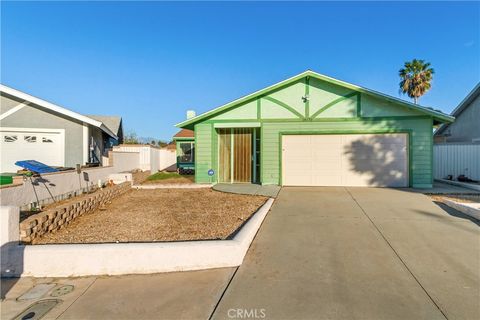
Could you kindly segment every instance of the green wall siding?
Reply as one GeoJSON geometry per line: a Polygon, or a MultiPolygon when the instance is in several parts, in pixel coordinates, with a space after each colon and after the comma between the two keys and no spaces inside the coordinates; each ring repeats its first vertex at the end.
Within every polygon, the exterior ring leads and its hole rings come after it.
{"type": "Polygon", "coordinates": [[[213,153],[212,134],[212,123],[201,123],[196,125],[194,130],[195,134],[195,181],[198,183],[210,183],[211,179],[208,175],[208,170],[212,168],[213,162],[212,151],[213,153]]]}
{"type": "Polygon", "coordinates": [[[432,163],[431,154],[432,150],[431,139],[431,118],[421,118],[417,119],[394,120],[374,121],[353,121],[315,122],[263,123],[262,131],[263,133],[262,184],[280,184],[280,133],[298,133],[302,132],[309,133],[329,133],[336,132],[340,133],[366,132],[411,131],[411,146],[410,146],[412,162],[410,165],[412,173],[411,182],[414,186],[425,187],[431,186],[432,182],[432,163]]]}
{"type": "Polygon", "coordinates": [[[261,104],[261,118],[264,119],[298,119],[298,118],[295,114],[288,110],[279,106],[279,105],[271,101],[265,99],[261,99],[260,106],[261,104]]]}
{"type": "Polygon", "coordinates": [[[196,158],[196,182],[201,183],[217,182],[217,135],[213,124],[218,123],[261,122],[261,178],[263,184],[281,184],[280,169],[280,132],[309,132],[313,133],[332,132],[398,132],[410,132],[410,168],[411,172],[410,181],[414,187],[430,187],[432,183],[432,118],[398,104],[363,93],[359,93],[340,86],[313,78],[304,78],[245,103],[231,108],[195,124],[196,158]],[[210,178],[207,173],[209,169],[214,169],[216,174],[210,178]],[[305,102],[302,97],[309,93],[309,100],[305,102]]]}
{"type": "Polygon", "coordinates": [[[357,97],[355,96],[346,99],[337,103],[333,106],[320,113],[316,118],[351,118],[356,117],[357,101],[357,97]]]}
{"type": "MultiPolygon", "coordinates": [[[[303,114],[305,109],[305,105],[303,102],[301,97],[305,95],[305,84],[303,80],[302,81],[298,81],[291,84],[282,89],[278,89],[267,96],[283,102],[285,103],[298,112],[303,114]]],[[[290,118],[293,116],[290,114],[290,118]]]]}
{"type": "Polygon", "coordinates": [[[247,103],[243,104],[238,107],[231,110],[218,115],[213,118],[214,120],[231,119],[256,119],[257,117],[257,105],[256,101],[254,101],[247,103]]]}
{"type": "Polygon", "coordinates": [[[362,111],[362,117],[376,117],[399,116],[409,116],[422,115],[420,112],[396,105],[385,100],[375,97],[366,95],[362,95],[361,99],[362,111]]]}
{"type": "Polygon", "coordinates": [[[352,90],[336,85],[313,78],[309,79],[309,94],[310,98],[309,107],[311,115],[329,103],[335,100],[352,92],[352,90]]]}

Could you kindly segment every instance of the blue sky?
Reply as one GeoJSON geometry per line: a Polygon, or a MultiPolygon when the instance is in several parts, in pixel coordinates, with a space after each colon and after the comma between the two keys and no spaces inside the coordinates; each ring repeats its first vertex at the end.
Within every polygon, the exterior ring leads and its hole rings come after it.
{"type": "Polygon", "coordinates": [[[430,61],[436,72],[432,90],[420,99],[420,104],[450,112],[480,80],[480,2],[451,3],[447,2],[400,3],[358,2],[247,3],[131,2],[44,2],[36,3],[3,1],[1,9],[1,82],[7,85],[84,114],[120,114],[127,131],[135,131],[138,135],[169,139],[178,130],[172,126],[183,120],[187,109],[193,109],[201,113],[308,69],[398,97],[398,70],[407,59],[418,58],[430,61]]]}

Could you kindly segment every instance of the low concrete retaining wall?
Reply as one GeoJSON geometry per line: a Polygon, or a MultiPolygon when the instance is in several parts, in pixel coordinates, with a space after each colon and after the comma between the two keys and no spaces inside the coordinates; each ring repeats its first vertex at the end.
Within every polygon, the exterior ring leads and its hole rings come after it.
{"type": "Polygon", "coordinates": [[[196,270],[225,267],[235,267],[241,264],[248,249],[263,221],[273,203],[273,199],[269,199],[247,222],[232,240],[192,241],[160,243],[130,243],[108,244],[83,244],[41,245],[17,246],[16,261],[9,261],[10,268],[8,274],[2,269],[3,274],[39,277],[58,277],[100,275],[141,274],[180,271],[196,270]]]}
{"type": "Polygon", "coordinates": [[[444,203],[450,207],[451,207],[478,220],[480,220],[480,204],[478,203],[462,203],[455,201],[450,200],[448,199],[444,199],[444,203]]]}
{"type": "Polygon", "coordinates": [[[0,261],[1,272],[2,276],[13,276],[15,275],[14,271],[22,271],[18,269],[18,261],[21,261],[21,248],[19,245],[19,208],[14,206],[0,206],[0,238],[1,242],[0,261]]]}
{"type": "Polygon", "coordinates": [[[116,197],[131,189],[131,185],[128,181],[121,184],[96,191],[92,194],[83,196],[77,200],[73,199],[72,202],[32,215],[20,223],[20,240],[25,243],[32,243],[37,238],[47,233],[54,232],[62,228],[67,225],[76,218],[81,215],[92,211],[116,197]]]}
{"type": "Polygon", "coordinates": [[[19,220],[19,208],[12,206],[2,206],[0,209],[0,237],[1,247],[9,242],[14,242],[19,240],[18,224],[19,220]]]}
{"type": "MultiPolygon", "coordinates": [[[[81,175],[74,171],[66,171],[47,174],[43,174],[39,177],[32,178],[32,183],[28,178],[23,184],[14,186],[8,186],[0,188],[0,202],[2,206],[16,206],[23,210],[27,210],[33,207],[41,206],[49,204],[55,201],[67,199],[73,196],[80,195],[97,184],[99,180],[104,183],[112,179],[117,183],[125,181],[132,181],[132,177],[130,173],[116,174],[124,170],[125,161],[121,167],[101,167],[82,169],[81,175]]],[[[135,169],[135,167],[130,167],[129,171],[135,169]]]]}

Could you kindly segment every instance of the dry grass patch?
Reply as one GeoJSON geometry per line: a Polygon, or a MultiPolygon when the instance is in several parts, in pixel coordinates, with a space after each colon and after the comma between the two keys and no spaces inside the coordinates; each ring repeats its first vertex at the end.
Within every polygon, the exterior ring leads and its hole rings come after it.
{"type": "Polygon", "coordinates": [[[181,175],[175,172],[158,172],[154,174],[147,177],[143,184],[189,184],[194,183],[195,176],[193,175],[181,175]]]}
{"type": "Polygon", "coordinates": [[[225,239],[234,233],[267,199],[266,197],[224,193],[206,189],[155,189],[153,190],[132,190],[117,198],[106,206],[91,213],[83,215],[76,219],[66,227],[54,233],[48,234],[36,240],[33,244],[60,243],[82,243],[127,242],[174,241],[184,240],[225,239]]]}

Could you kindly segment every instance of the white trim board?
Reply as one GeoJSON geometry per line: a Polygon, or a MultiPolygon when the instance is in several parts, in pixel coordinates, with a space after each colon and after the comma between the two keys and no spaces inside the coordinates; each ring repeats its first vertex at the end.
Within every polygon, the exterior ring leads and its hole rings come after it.
{"type": "Polygon", "coordinates": [[[88,124],[84,123],[83,122],[82,136],[82,140],[83,146],[82,150],[83,158],[82,156],[83,161],[83,165],[87,163],[89,159],[89,131],[88,124]]]}
{"type": "Polygon", "coordinates": [[[4,113],[0,115],[0,120],[2,120],[16,112],[22,109],[26,106],[30,104],[28,103],[22,103],[18,105],[9,110],[4,113]]]}

